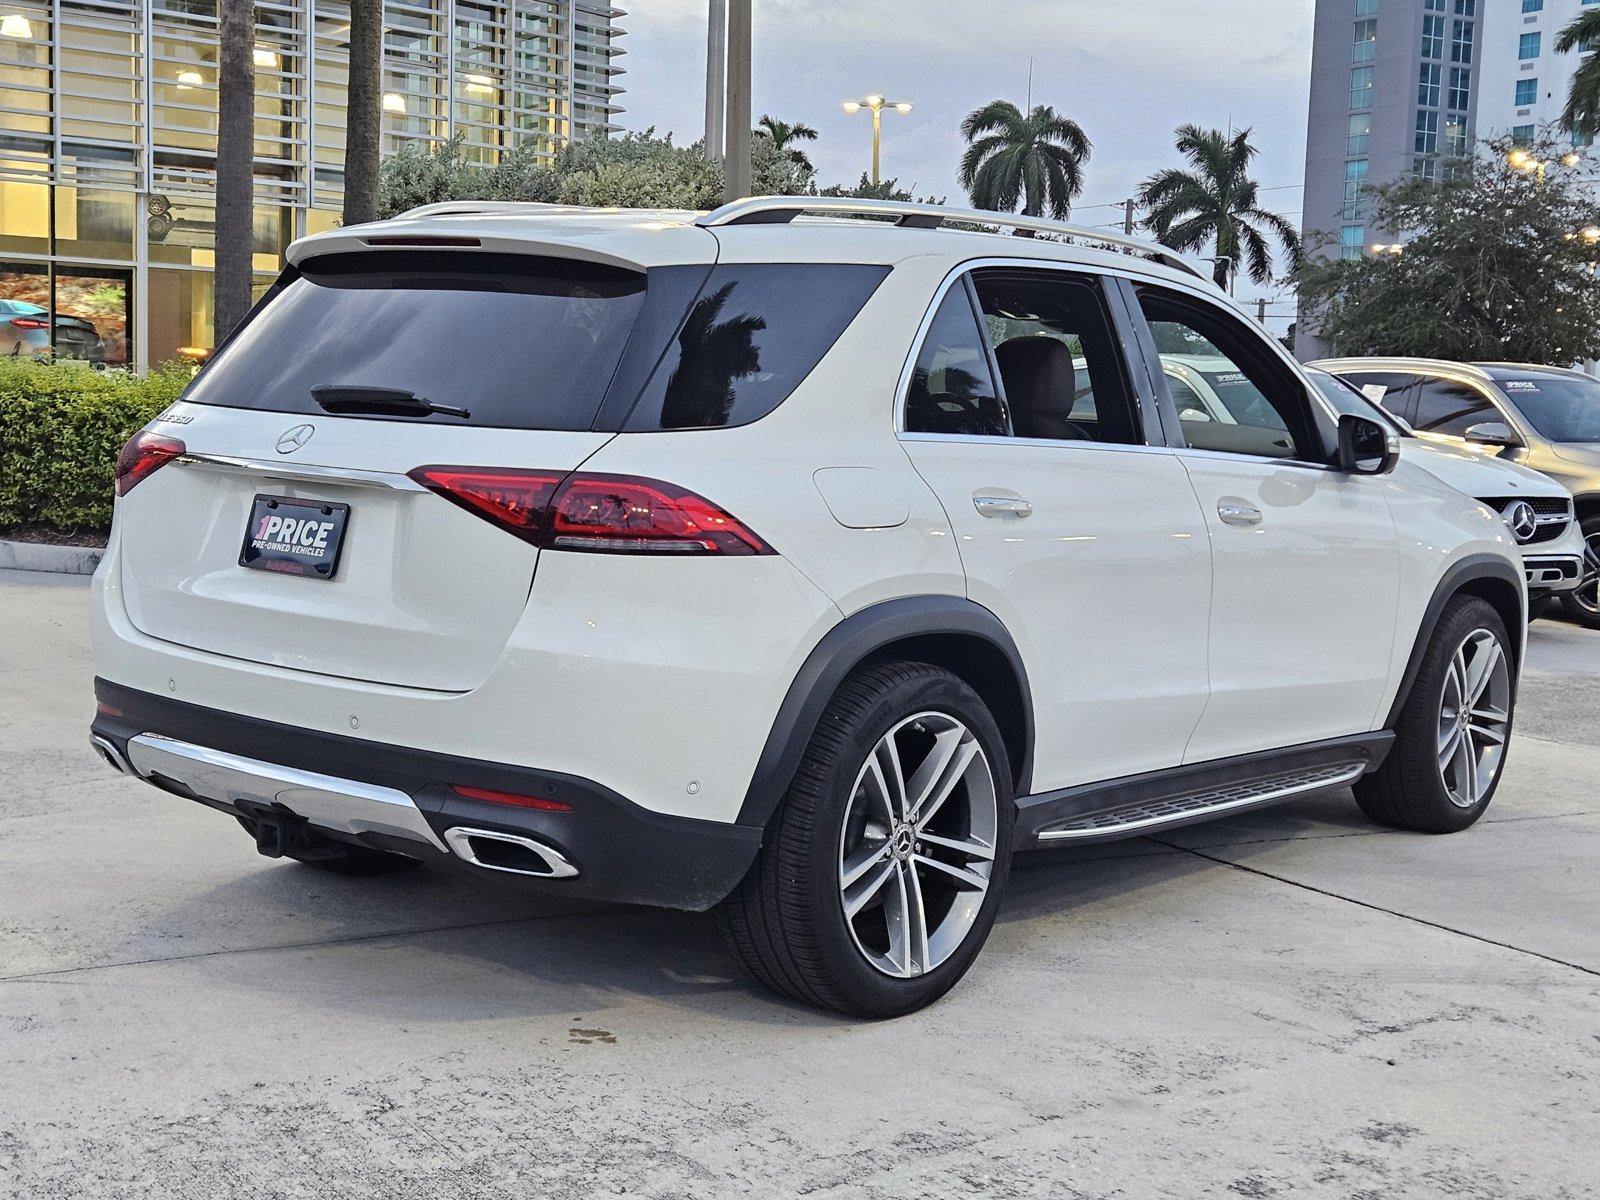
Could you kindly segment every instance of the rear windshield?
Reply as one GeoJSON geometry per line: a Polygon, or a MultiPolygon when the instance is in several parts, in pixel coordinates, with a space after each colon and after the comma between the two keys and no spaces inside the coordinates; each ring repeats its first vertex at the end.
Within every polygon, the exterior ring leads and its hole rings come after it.
{"type": "Polygon", "coordinates": [[[302,414],[324,414],[313,388],[390,389],[469,413],[374,418],[540,430],[589,430],[634,327],[646,293],[645,274],[607,266],[520,255],[403,252],[335,255],[313,260],[281,281],[274,294],[193,381],[184,399],[198,403],[302,414]]]}

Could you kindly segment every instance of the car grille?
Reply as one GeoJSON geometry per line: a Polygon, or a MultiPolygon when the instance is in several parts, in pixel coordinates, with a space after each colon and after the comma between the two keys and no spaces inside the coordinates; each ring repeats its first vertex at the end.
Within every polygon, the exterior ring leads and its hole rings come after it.
{"type": "Polygon", "coordinates": [[[1526,502],[1532,509],[1539,524],[1532,536],[1518,541],[1523,545],[1534,545],[1552,541],[1562,536],[1573,517],[1573,507],[1571,499],[1559,497],[1523,497],[1481,497],[1481,502],[1488,505],[1505,516],[1510,507],[1519,502],[1526,502]]]}

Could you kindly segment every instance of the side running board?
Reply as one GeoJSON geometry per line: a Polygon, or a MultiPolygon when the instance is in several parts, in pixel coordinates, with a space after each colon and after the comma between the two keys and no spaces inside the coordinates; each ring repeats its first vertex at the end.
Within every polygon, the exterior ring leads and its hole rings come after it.
{"type": "Polygon", "coordinates": [[[1379,766],[1393,742],[1392,732],[1380,733],[1235,758],[1026,797],[1018,801],[1017,847],[1023,849],[1061,844],[1106,841],[1146,834],[1257,809],[1320,790],[1347,785],[1379,766]]]}

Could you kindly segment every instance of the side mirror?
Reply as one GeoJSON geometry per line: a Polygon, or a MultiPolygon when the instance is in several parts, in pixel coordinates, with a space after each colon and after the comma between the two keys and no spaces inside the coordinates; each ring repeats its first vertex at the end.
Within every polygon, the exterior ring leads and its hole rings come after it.
{"type": "Polygon", "coordinates": [[[1399,439],[1389,428],[1377,421],[1354,414],[1345,414],[1339,418],[1337,464],[1340,470],[1353,474],[1380,475],[1392,472],[1399,461],[1400,451],[1399,439]]]}
{"type": "Polygon", "coordinates": [[[1505,447],[1521,446],[1521,442],[1505,422],[1491,421],[1469,427],[1463,435],[1467,442],[1486,446],[1505,447]]]}

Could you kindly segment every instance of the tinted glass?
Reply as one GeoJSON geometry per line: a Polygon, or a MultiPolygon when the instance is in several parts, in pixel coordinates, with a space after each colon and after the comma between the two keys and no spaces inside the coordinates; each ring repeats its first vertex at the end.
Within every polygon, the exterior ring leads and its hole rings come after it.
{"type": "Polygon", "coordinates": [[[633,431],[721,427],[748,424],[775,410],[821,361],[889,272],[886,266],[759,264],[721,266],[714,268],[625,426],[633,431]]]}
{"type": "Polygon", "coordinates": [[[1363,395],[1387,411],[1408,421],[1414,416],[1416,392],[1422,381],[1418,376],[1396,372],[1341,371],[1340,377],[1362,392],[1363,395]]]}
{"type": "Polygon", "coordinates": [[[1531,376],[1519,379],[1507,378],[1499,380],[1499,386],[1511,399],[1528,422],[1544,437],[1557,443],[1600,442],[1600,381],[1575,377],[1531,376]]]}
{"type": "Polygon", "coordinates": [[[1470,385],[1446,380],[1428,379],[1423,382],[1418,392],[1414,417],[1411,422],[1416,431],[1460,437],[1473,425],[1504,420],[1483,393],[1470,385]]]}
{"type": "Polygon", "coordinates": [[[1191,448],[1283,458],[1316,455],[1318,440],[1311,427],[1309,399],[1299,381],[1243,322],[1212,306],[1152,289],[1139,289],[1140,300],[1169,383],[1175,376],[1205,399],[1205,420],[1197,412],[1179,409],[1180,425],[1187,443],[1191,448]]]}
{"type": "Polygon", "coordinates": [[[1340,415],[1354,415],[1383,422],[1388,427],[1399,429],[1390,419],[1390,414],[1372,402],[1350,382],[1316,368],[1307,368],[1307,373],[1313,384],[1340,415]]]}
{"type": "Polygon", "coordinates": [[[311,260],[296,278],[292,274],[191,384],[185,398],[199,403],[321,415],[311,389],[327,385],[400,390],[437,403],[465,408],[471,415],[379,418],[529,429],[578,430],[590,428],[644,299],[644,274],[588,264],[518,255],[418,254],[351,254],[311,260]]]}
{"type": "Polygon", "coordinates": [[[979,271],[974,277],[986,331],[994,351],[1014,433],[1020,437],[1126,444],[1141,442],[1141,433],[1101,288],[1097,281],[1061,271],[979,271]]]}
{"type": "Polygon", "coordinates": [[[907,395],[905,421],[907,431],[975,436],[1007,436],[1011,431],[993,379],[986,348],[965,285],[959,281],[946,294],[922,344],[907,395]]]}

